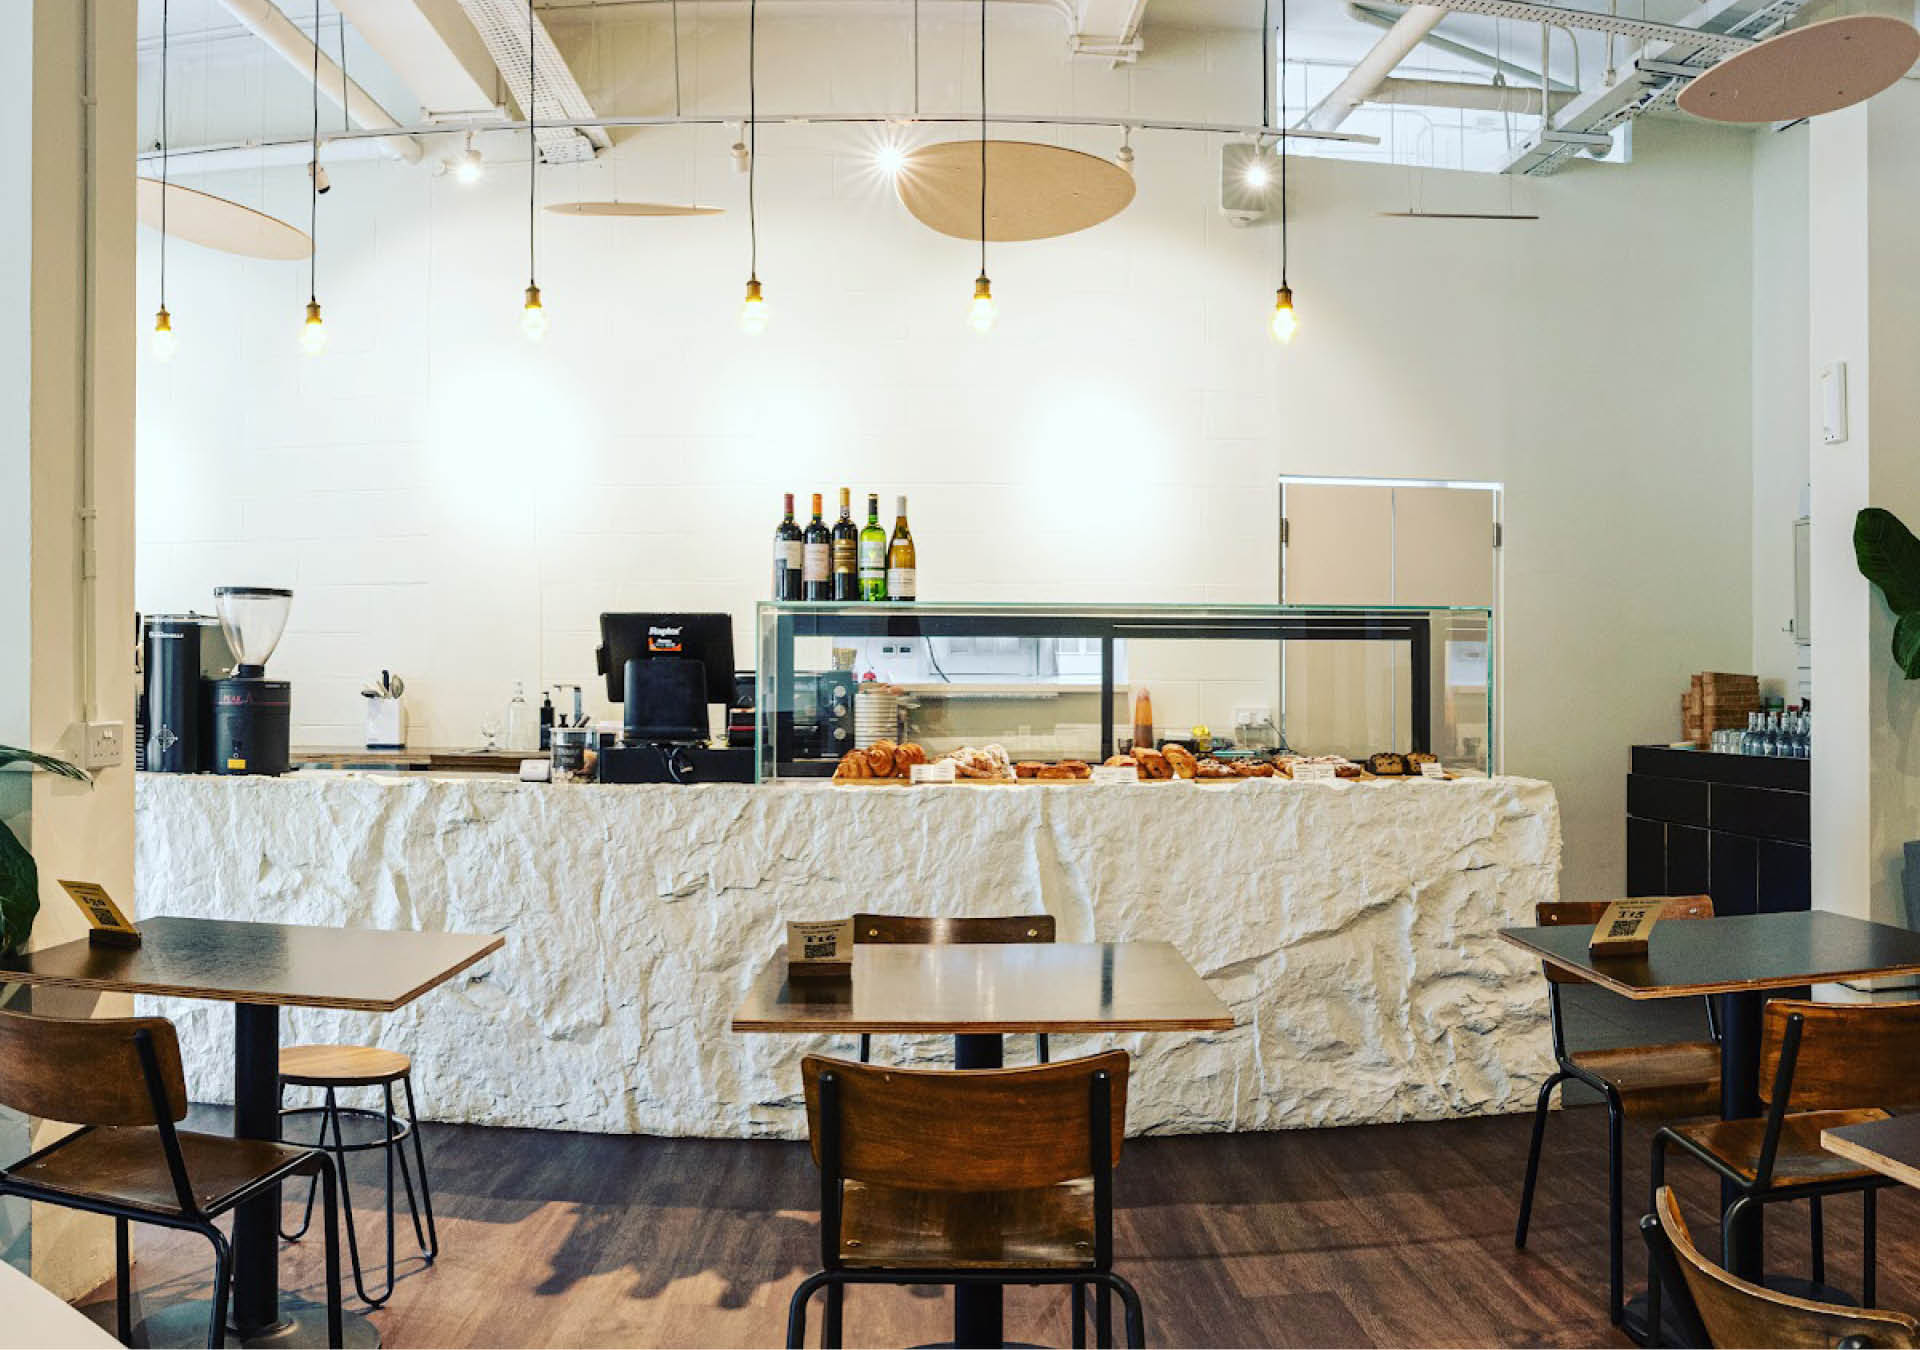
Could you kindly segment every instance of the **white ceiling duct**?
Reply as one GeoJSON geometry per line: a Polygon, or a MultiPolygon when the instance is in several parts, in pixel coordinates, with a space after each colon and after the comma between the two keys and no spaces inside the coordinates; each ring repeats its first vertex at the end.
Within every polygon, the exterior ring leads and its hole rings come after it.
{"type": "Polygon", "coordinates": [[[575,162],[591,159],[598,151],[612,145],[607,133],[599,127],[576,128],[572,123],[593,121],[596,113],[541,22],[533,23],[534,52],[528,52],[529,11],[533,0],[459,0],[515,99],[538,125],[534,135],[543,159],[550,163],[575,162]],[[531,62],[537,62],[537,108],[528,109],[531,62]]]}
{"type": "Polygon", "coordinates": [[[1445,16],[1445,9],[1429,4],[1416,4],[1408,9],[1351,70],[1342,82],[1300,119],[1299,126],[1305,130],[1335,131],[1352,111],[1370,98],[1378,87],[1433,30],[1445,16]]]}
{"type": "MultiPolygon", "coordinates": [[[[315,68],[315,43],[271,0],[220,0],[221,5],[298,71],[304,80],[313,78],[315,68]]],[[[398,128],[400,124],[365,89],[347,77],[338,64],[321,51],[317,58],[319,93],[344,109],[352,123],[367,129],[398,128]]],[[[386,154],[416,164],[424,153],[419,140],[404,134],[380,139],[386,154]]]]}
{"type": "Polygon", "coordinates": [[[495,102],[496,71],[475,30],[455,0],[333,0],[364,41],[372,47],[415,96],[427,121],[485,120],[500,115],[495,102]]]}
{"type": "MultiPolygon", "coordinates": [[[[1411,107],[1474,110],[1536,117],[1540,114],[1541,92],[1539,88],[1524,85],[1394,77],[1382,80],[1366,101],[1370,103],[1411,107]]],[[[1554,91],[1551,107],[1557,110],[1571,100],[1572,94],[1554,91]]]]}

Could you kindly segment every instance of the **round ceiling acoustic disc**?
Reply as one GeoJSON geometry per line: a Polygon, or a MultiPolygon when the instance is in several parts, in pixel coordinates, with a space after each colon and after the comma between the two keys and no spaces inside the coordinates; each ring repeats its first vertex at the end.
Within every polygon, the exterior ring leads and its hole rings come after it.
{"type": "MultiPolygon", "coordinates": [[[[1114,163],[1089,153],[1038,143],[991,140],[987,142],[987,240],[1020,241],[1060,236],[1089,228],[1115,216],[1130,203],[1136,190],[1133,177],[1114,163]]],[[[932,143],[909,152],[895,178],[899,199],[916,218],[935,231],[958,238],[977,239],[980,235],[981,150],[978,139],[932,143]]]]}
{"type": "Polygon", "coordinates": [[[141,223],[160,230],[163,192],[166,206],[166,228],[168,235],[219,251],[251,257],[275,260],[306,259],[313,251],[310,235],[289,223],[233,201],[201,191],[142,177],[137,180],[137,210],[141,223]]]}
{"type": "Polygon", "coordinates": [[[578,216],[615,217],[691,217],[723,214],[723,208],[716,207],[642,202],[604,201],[580,201],[547,205],[545,209],[551,213],[578,216]]]}
{"type": "Polygon", "coordinates": [[[1920,59],[1920,33],[1907,21],[1886,15],[1864,14],[1832,18],[1779,34],[1724,59],[1693,80],[1677,97],[1682,110],[1704,119],[1735,123],[1760,123],[1795,120],[1833,111],[1860,102],[1890,87],[1920,59]]]}

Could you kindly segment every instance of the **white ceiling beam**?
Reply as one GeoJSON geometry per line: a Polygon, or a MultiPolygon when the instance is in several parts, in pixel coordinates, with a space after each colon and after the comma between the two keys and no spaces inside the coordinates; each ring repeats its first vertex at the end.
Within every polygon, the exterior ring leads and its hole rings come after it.
{"type": "Polygon", "coordinates": [[[455,0],[333,0],[339,10],[417,98],[426,121],[482,119],[499,115],[499,73],[480,38],[455,0]]]}
{"type": "Polygon", "coordinates": [[[1148,0],[1075,0],[1070,50],[1073,56],[1107,60],[1114,66],[1136,60],[1142,49],[1140,30],[1148,0]]]}
{"type": "MultiPolygon", "coordinates": [[[[305,78],[312,80],[316,66],[315,43],[271,0],[219,0],[223,6],[305,78]]],[[[371,130],[398,129],[400,123],[361,86],[347,77],[338,64],[321,51],[317,58],[319,92],[344,111],[354,124],[371,130]]],[[[422,159],[423,148],[416,138],[401,133],[381,140],[388,154],[412,164],[422,159]]]]}
{"type": "Polygon", "coordinates": [[[1370,98],[1380,85],[1433,30],[1445,16],[1445,10],[1430,4],[1416,4],[1407,10],[1350,71],[1340,84],[1301,118],[1299,126],[1306,130],[1333,131],[1359,106],[1370,98]]]}

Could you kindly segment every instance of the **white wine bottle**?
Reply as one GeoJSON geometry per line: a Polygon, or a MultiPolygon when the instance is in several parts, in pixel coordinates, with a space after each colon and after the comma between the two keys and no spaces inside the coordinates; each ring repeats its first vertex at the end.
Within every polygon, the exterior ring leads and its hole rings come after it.
{"type": "Polygon", "coordinates": [[[877,494],[868,494],[868,524],[859,532],[857,548],[857,562],[860,599],[864,601],[885,601],[888,597],[887,574],[887,533],[879,522],[877,494]]]}
{"type": "Polygon", "coordinates": [[[917,596],[915,545],[908,527],[906,495],[899,495],[897,499],[896,521],[888,550],[886,582],[887,598],[896,601],[913,601],[917,596]]]}

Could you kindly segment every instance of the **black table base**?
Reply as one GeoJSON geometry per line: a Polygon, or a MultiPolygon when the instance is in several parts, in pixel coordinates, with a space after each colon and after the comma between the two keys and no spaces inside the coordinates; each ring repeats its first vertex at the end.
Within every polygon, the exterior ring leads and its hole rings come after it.
{"type": "MultiPolygon", "coordinates": [[[[277,1299],[277,1325],[260,1334],[244,1335],[230,1327],[228,1345],[277,1350],[317,1350],[328,1345],[326,1306],[298,1298],[277,1299]]],[[[152,1347],[204,1346],[211,1306],[209,1301],[197,1300],[170,1305],[136,1324],[132,1345],[152,1347]]],[[[342,1311],[343,1350],[374,1350],[382,1344],[378,1329],[367,1318],[351,1311],[342,1311]]]]}
{"type": "MultiPolygon", "coordinates": [[[[955,1288],[954,1344],[959,1347],[1000,1347],[1003,1343],[1003,1288],[999,1284],[961,1284],[955,1288]]],[[[955,1069],[998,1069],[1003,1067],[1003,1038],[997,1034],[959,1034],[954,1037],[955,1069]]]]}

